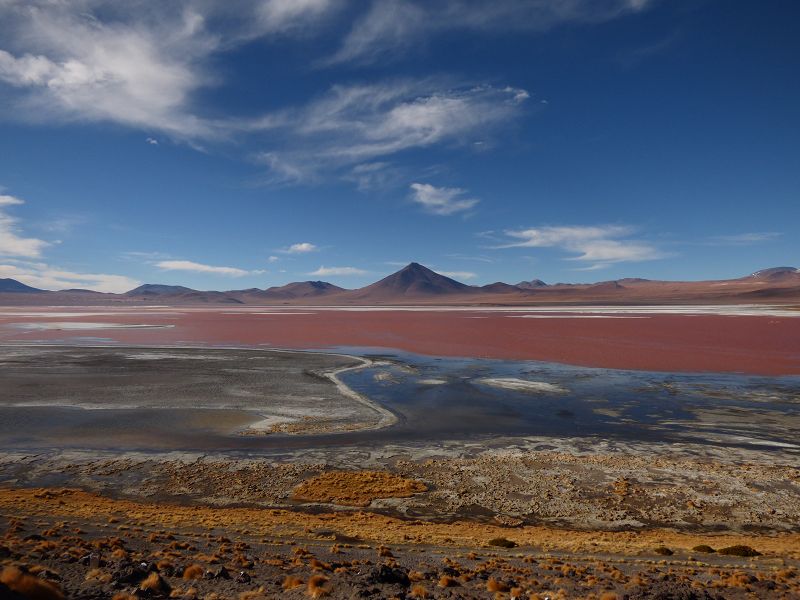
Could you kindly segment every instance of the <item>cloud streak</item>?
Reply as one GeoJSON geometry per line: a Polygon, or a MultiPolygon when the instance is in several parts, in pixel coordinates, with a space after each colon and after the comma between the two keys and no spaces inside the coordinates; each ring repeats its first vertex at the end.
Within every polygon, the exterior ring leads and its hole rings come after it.
{"type": "Polygon", "coordinates": [[[241,128],[252,131],[260,128],[271,132],[274,147],[255,155],[256,161],[268,166],[276,182],[293,182],[312,181],[325,172],[349,169],[347,176],[351,178],[368,173],[372,182],[389,164],[375,159],[384,159],[410,149],[429,147],[446,143],[465,144],[478,135],[484,137],[519,115],[528,96],[524,90],[509,87],[467,86],[442,89],[441,84],[427,80],[404,80],[370,84],[336,85],[321,97],[300,108],[273,113],[259,120],[239,123],[241,128]]]}
{"type": "Polygon", "coordinates": [[[338,267],[328,267],[320,266],[318,269],[312,272],[308,273],[308,275],[315,276],[353,276],[364,275],[368,273],[368,271],[350,266],[338,267]]]}
{"type": "Polygon", "coordinates": [[[412,183],[410,187],[412,191],[412,200],[423,207],[425,211],[436,215],[447,216],[462,212],[470,211],[480,200],[472,198],[465,198],[466,191],[459,188],[436,187],[430,184],[412,183]]]}
{"type": "Polygon", "coordinates": [[[15,279],[33,287],[50,290],[58,290],[78,288],[108,293],[122,293],[138,286],[142,283],[135,279],[119,275],[96,273],[81,273],[64,270],[44,263],[32,262],[23,262],[15,264],[0,264],[0,278],[6,277],[15,279]]]}
{"type": "Polygon", "coordinates": [[[291,245],[279,251],[286,254],[306,254],[318,251],[318,248],[315,244],[308,242],[299,242],[291,245]]]}
{"type": "Polygon", "coordinates": [[[490,2],[478,2],[470,0],[380,0],[372,3],[370,10],[356,20],[340,47],[323,65],[352,62],[363,63],[391,60],[433,37],[455,31],[480,34],[515,31],[543,32],[558,26],[573,23],[599,23],[642,10],[651,3],[647,0],[608,0],[600,3],[595,0],[496,0],[490,2]]]}
{"type": "Polygon", "coordinates": [[[22,237],[19,233],[17,224],[19,220],[7,214],[3,209],[7,207],[22,205],[24,201],[13,196],[7,195],[0,195],[0,256],[31,258],[38,258],[46,247],[50,245],[48,242],[35,238],[22,237]]]}
{"type": "Polygon", "coordinates": [[[581,268],[585,270],[593,270],[603,268],[615,263],[648,261],[667,257],[668,256],[650,243],[630,238],[635,231],[630,227],[617,225],[602,225],[600,226],[550,226],[517,230],[508,230],[504,233],[513,240],[495,248],[557,248],[572,254],[567,260],[594,263],[590,266],[581,268]]]}
{"type": "Polygon", "coordinates": [[[459,280],[468,280],[476,278],[477,274],[473,272],[463,271],[437,271],[436,272],[441,275],[454,279],[459,280]]]}
{"type": "Polygon", "coordinates": [[[783,234],[779,232],[749,232],[745,233],[732,235],[724,235],[712,237],[709,243],[711,245],[750,245],[773,241],[781,237],[783,234]]]}
{"type": "Polygon", "coordinates": [[[222,82],[207,66],[214,56],[260,37],[303,33],[336,5],[330,0],[233,0],[223,3],[193,0],[162,3],[116,2],[109,0],[76,0],[64,3],[45,0],[6,0],[0,3],[0,31],[4,32],[0,50],[0,80],[15,90],[15,112],[30,120],[110,122],[146,130],[157,130],[182,139],[198,140],[225,136],[225,121],[202,117],[193,106],[194,95],[201,89],[222,82]]]}
{"type": "Polygon", "coordinates": [[[155,263],[155,266],[166,271],[180,271],[236,277],[240,277],[255,273],[253,272],[238,268],[225,266],[213,266],[186,260],[166,260],[155,263]]]}

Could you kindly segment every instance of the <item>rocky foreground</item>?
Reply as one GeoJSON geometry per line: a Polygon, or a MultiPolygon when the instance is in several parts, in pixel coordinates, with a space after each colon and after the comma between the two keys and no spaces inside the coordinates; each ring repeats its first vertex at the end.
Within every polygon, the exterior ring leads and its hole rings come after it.
{"type": "MultiPolygon", "coordinates": [[[[608,600],[627,598],[800,598],[800,533],[761,535],[680,533],[664,529],[621,532],[581,531],[540,526],[493,525],[467,521],[440,523],[387,516],[362,510],[310,512],[283,509],[218,507],[139,502],[63,488],[0,489],[1,598],[58,599],[200,598],[241,600],[263,598],[590,598],[608,600]]],[[[406,497],[419,492],[421,483],[371,471],[356,481],[329,476],[300,490],[314,500],[366,505],[372,497],[395,494],[406,497]]]]}

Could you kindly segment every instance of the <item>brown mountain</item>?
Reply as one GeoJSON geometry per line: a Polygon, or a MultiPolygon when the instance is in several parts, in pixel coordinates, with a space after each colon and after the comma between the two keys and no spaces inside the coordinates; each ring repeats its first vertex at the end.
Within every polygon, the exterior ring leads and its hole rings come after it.
{"type": "Polygon", "coordinates": [[[11,278],[0,279],[0,293],[38,293],[43,292],[43,290],[29,286],[11,278]]]}
{"type": "Polygon", "coordinates": [[[519,282],[515,287],[519,289],[525,289],[523,290],[532,289],[537,289],[547,287],[546,283],[540,279],[531,279],[533,280],[519,282]]]}
{"type": "Polygon", "coordinates": [[[480,287],[479,289],[487,293],[494,293],[503,294],[519,292],[520,288],[503,282],[497,282],[485,285],[480,287]]]}
{"type": "Polygon", "coordinates": [[[800,270],[793,267],[776,267],[755,272],[749,277],[760,281],[771,282],[783,282],[799,284],[800,286],[800,270]]]}
{"type": "Polygon", "coordinates": [[[301,298],[325,296],[346,291],[345,289],[327,282],[321,281],[305,281],[291,283],[278,287],[273,287],[266,289],[264,293],[275,297],[290,298],[301,298]]]}
{"type": "Polygon", "coordinates": [[[0,280],[0,305],[68,305],[155,304],[178,305],[194,304],[313,305],[335,304],[344,305],[396,304],[443,305],[510,305],[569,304],[641,304],[800,303],[800,271],[793,267],[779,267],[761,270],[744,277],[726,280],[682,282],[630,278],[596,283],[547,285],[537,280],[514,286],[499,282],[480,287],[467,285],[437,273],[417,263],[411,263],[402,269],[368,286],[355,290],[346,290],[326,282],[316,281],[297,282],[264,290],[255,288],[222,292],[194,290],[180,286],[146,284],[124,294],[114,294],[77,290],[46,291],[36,289],[14,280],[0,280]]]}
{"type": "Polygon", "coordinates": [[[356,301],[368,302],[372,301],[381,302],[419,298],[426,299],[456,295],[466,295],[472,293],[477,289],[437,273],[419,263],[413,262],[400,270],[366,287],[346,293],[341,296],[351,302],[356,301]]]}

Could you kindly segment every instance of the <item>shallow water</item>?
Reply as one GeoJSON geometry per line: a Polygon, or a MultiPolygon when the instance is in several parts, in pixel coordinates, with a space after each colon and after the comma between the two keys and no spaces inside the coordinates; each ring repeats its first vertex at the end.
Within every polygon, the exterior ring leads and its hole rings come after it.
{"type": "Polygon", "coordinates": [[[584,437],[594,436],[650,441],[683,441],[800,449],[800,377],[763,377],[721,374],[683,374],[584,368],[549,363],[427,357],[402,353],[383,354],[375,350],[349,348],[345,350],[375,359],[386,358],[390,363],[346,374],[343,379],[349,386],[392,409],[403,418],[390,434],[394,435],[450,438],[477,435],[584,437]],[[487,385],[486,380],[499,378],[516,382],[533,382],[530,392],[487,385]],[[540,391],[551,387],[562,392],[540,391]]]}
{"type": "MultiPolygon", "coordinates": [[[[771,448],[800,453],[800,377],[762,377],[735,375],[658,373],[585,368],[538,362],[440,358],[363,348],[340,348],[344,352],[371,357],[376,363],[371,367],[342,374],[341,379],[354,390],[392,410],[400,418],[397,424],[384,430],[308,436],[277,435],[243,436],[232,433],[260,417],[247,409],[228,407],[224,398],[198,406],[189,401],[164,409],[153,399],[140,406],[113,407],[113,403],[91,409],[59,405],[13,406],[0,400],[0,450],[84,448],[111,450],[261,451],[272,453],[308,448],[329,448],[396,443],[435,443],[441,440],[470,440],[499,437],[531,436],[614,439],[636,441],[711,443],[719,446],[771,448]]],[[[202,360],[193,361],[202,370],[202,360]]]]}

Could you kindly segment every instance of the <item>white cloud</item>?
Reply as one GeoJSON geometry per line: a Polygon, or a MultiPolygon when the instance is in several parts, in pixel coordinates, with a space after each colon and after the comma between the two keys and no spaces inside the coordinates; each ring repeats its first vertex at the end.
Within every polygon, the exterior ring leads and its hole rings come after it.
{"type": "Polygon", "coordinates": [[[353,267],[345,266],[347,267],[327,267],[321,266],[315,271],[308,273],[308,275],[315,276],[347,276],[364,275],[368,273],[367,271],[353,267]]]}
{"type": "Polygon", "coordinates": [[[447,216],[472,209],[480,200],[471,198],[463,198],[467,191],[457,188],[436,187],[430,184],[416,183],[412,183],[410,187],[412,191],[412,200],[420,205],[428,212],[437,215],[447,216]]]}
{"type": "Polygon", "coordinates": [[[279,257],[273,255],[268,257],[267,262],[272,263],[278,262],[279,261],[279,257]]]}
{"type": "MultiPolygon", "coordinates": [[[[259,116],[234,116],[225,113],[207,116],[200,102],[204,88],[225,86],[225,74],[214,70],[215,57],[263,37],[313,34],[334,10],[358,17],[366,12],[364,5],[330,0],[232,0],[223,3],[204,0],[152,3],[99,0],[0,0],[0,87],[9,103],[8,117],[35,122],[97,122],[117,124],[147,132],[146,144],[157,145],[163,135],[201,147],[205,144],[252,136],[262,149],[254,158],[270,168],[270,183],[309,182],[332,172],[354,181],[363,190],[388,185],[397,177],[380,159],[410,149],[445,143],[471,145],[475,136],[486,137],[495,127],[516,117],[529,92],[511,87],[460,85],[437,78],[424,81],[396,81],[359,85],[339,85],[304,106],[273,111],[259,116]]],[[[441,16],[438,9],[431,12],[431,18],[441,16]]]]}
{"type": "Polygon", "coordinates": [[[335,3],[331,0],[263,0],[257,10],[258,17],[261,23],[262,28],[270,32],[285,32],[299,28],[319,18],[335,8],[335,3]]]}
{"type": "Polygon", "coordinates": [[[545,31],[562,24],[603,22],[625,14],[640,11],[650,4],[650,0],[607,0],[601,3],[594,0],[494,0],[490,2],[475,2],[468,0],[383,0],[372,3],[370,10],[356,21],[337,52],[327,60],[327,64],[354,61],[366,63],[392,59],[406,50],[420,46],[427,38],[450,31],[484,32],[545,31]]]}
{"type": "Polygon", "coordinates": [[[166,260],[155,263],[158,268],[168,271],[186,271],[190,272],[222,275],[226,276],[239,277],[253,273],[239,268],[223,266],[213,266],[185,260],[166,260]]]}
{"type": "Polygon", "coordinates": [[[187,137],[208,136],[211,132],[207,124],[186,111],[190,95],[204,84],[204,76],[192,63],[213,50],[219,43],[214,37],[204,32],[202,16],[189,10],[162,23],[103,21],[84,11],[93,9],[84,2],[71,3],[54,3],[15,11],[15,41],[25,51],[16,54],[0,49],[0,79],[22,91],[16,110],[30,119],[108,121],[134,127],[151,128],[187,137]]]}
{"type": "Polygon", "coordinates": [[[105,0],[3,0],[0,4],[0,29],[3,33],[0,51],[0,81],[16,89],[15,115],[32,120],[72,120],[110,122],[143,129],[160,131],[184,139],[203,139],[225,135],[224,123],[196,114],[193,104],[194,94],[203,87],[221,83],[222,79],[212,74],[208,67],[212,57],[262,36],[304,31],[337,4],[329,0],[230,0],[224,3],[199,0],[148,3],[105,0]]]}
{"type": "MultiPolygon", "coordinates": [[[[482,128],[498,118],[502,102],[495,101],[502,93],[518,104],[529,97],[528,91],[502,88],[455,92],[427,84],[428,90],[406,89],[402,97],[395,96],[398,85],[344,86],[302,110],[245,118],[222,114],[207,116],[199,102],[203,88],[224,86],[227,82],[216,58],[261,38],[275,40],[287,35],[307,36],[321,31],[326,24],[343,25],[350,32],[343,34],[339,48],[327,62],[370,61],[390,57],[429,38],[452,30],[470,32],[543,31],[560,24],[601,22],[645,8],[647,0],[496,0],[482,3],[469,0],[383,0],[370,3],[340,0],[179,0],[171,2],[122,2],[111,0],[0,0],[0,80],[10,92],[8,116],[35,121],[74,121],[109,122],[194,142],[227,138],[242,131],[259,132],[289,125],[288,139],[299,132],[310,142],[299,153],[307,156],[316,141],[310,137],[339,133],[339,143],[326,143],[319,153],[331,161],[343,147],[348,165],[408,148],[428,145],[482,128]],[[326,18],[335,12],[342,12],[350,23],[326,18]]],[[[298,156],[280,151],[284,143],[265,149],[263,157],[287,178],[309,174],[295,171],[298,156]]]]}
{"type": "Polygon", "coordinates": [[[77,288],[109,293],[121,293],[137,287],[141,282],[125,276],[108,274],[88,273],[80,273],[68,271],[42,263],[26,262],[22,262],[15,264],[0,264],[0,277],[6,277],[15,279],[33,287],[50,290],[57,290],[77,288]]]}
{"type": "Polygon", "coordinates": [[[351,168],[349,172],[345,173],[342,177],[345,181],[350,181],[356,184],[358,190],[364,192],[383,189],[387,188],[398,183],[402,177],[400,169],[385,161],[376,161],[357,164],[351,168]]]}
{"type": "Polygon", "coordinates": [[[0,207],[6,206],[19,205],[24,204],[24,201],[15,197],[8,195],[0,195],[0,207]]]}
{"type": "Polygon", "coordinates": [[[515,87],[469,86],[442,89],[440,81],[414,81],[406,80],[363,85],[335,85],[327,94],[299,109],[282,111],[256,120],[241,122],[236,125],[245,131],[269,130],[275,147],[255,155],[255,160],[268,166],[277,182],[311,181],[321,172],[347,168],[346,178],[368,185],[374,183],[378,175],[386,172],[388,163],[383,159],[412,148],[422,148],[444,143],[469,143],[474,135],[485,136],[501,125],[519,115],[527,94],[515,87]]]}
{"type": "Polygon", "coordinates": [[[301,242],[299,243],[295,243],[284,249],[279,251],[286,254],[305,254],[317,251],[318,247],[314,244],[309,242],[301,242]]]}
{"type": "Polygon", "coordinates": [[[0,195],[0,256],[6,256],[30,258],[39,258],[44,248],[51,244],[43,240],[24,237],[19,234],[17,225],[18,220],[1,209],[5,207],[20,205],[25,203],[20,199],[9,195],[0,195]]]}
{"type": "Polygon", "coordinates": [[[468,280],[476,278],[477,274],[472,272],[464,271],[437,271],[436,272],[441,275],[458,280],[468,280]]]}
{"type": "Polygon", "coordinates": [[[488,263],[493,263],[496,261],[492,258],[487,256],[479,255],[467,255],[458,253],[446,254],[448,258],[460,260],[469,261],[488,263]]]}
{"type": "Polygon", "coordinates": [[[602,226],[575,226],[545,227],[505,231],[506,235],[515,240],[497,247],[502,248],[522,247],[527,248],[537,247],[541,248],[550,247],[559,248],[578,255],[568,259],[595,263],[587,269],[599,269],[614,263],[625,262],[637,262],[664,258],[668,255],[662,252],[649,243],[629,238],[635,232],[630,227],[614,225],[604,225],[602,226]]]}

